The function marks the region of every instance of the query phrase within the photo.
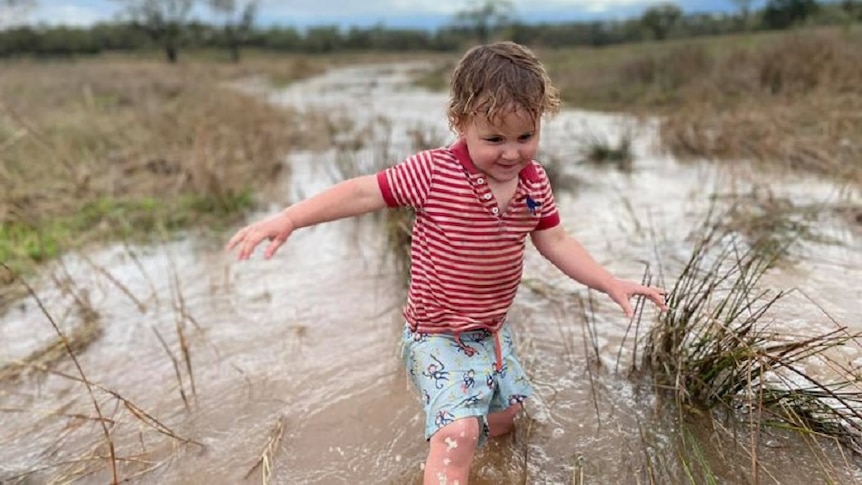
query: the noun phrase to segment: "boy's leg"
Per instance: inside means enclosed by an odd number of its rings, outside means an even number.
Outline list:
[[[496,389],[490,405],[487,420],[489,428],[489,437],[497,437],[511,432],[514,427],[514,419],[523,406],[523,402],[534,392],[528,378],[516,354],[511,326],[507,323],[501,329],[498,336],[501,346],[501,352],[503,357],[502,366],[494,375]]]
[[[514,420],[518,412],[521,408],[523,404],[517,403],[501,411],[492,412],[488,415],[489,437],[497,437],[511,432],[514,427]]]
[[[467,485],[470,467],[479,439],[481,426],[477,418],[468,417],[456,420],[437,431],[429,440],[430,447],[425,466],[424,477],[424,485],[455,484]],[[495,412],[488,414],[489,437],[501,436],[508,433],[513,429],[514,419],[522,405],[517,403],[502,411]]]
[[[424,471],[424,485],[450,485],[454,484],[467,485],[470,467],[480,436],[480,426],[479,419],[475,417],[468,417],[455,420],[439,429],[429,440],[430,448]]]

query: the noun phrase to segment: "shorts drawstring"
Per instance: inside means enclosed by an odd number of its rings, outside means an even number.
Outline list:
[[[476,352],[476,350],[469,346],[463,343],[461,339],[461,332],[454,332],[454,338],[456,343],[461,350],[465,352],[468,357],[472,357]]]
[[[499,330],[490,332],[493,336],[494,340],[495,358],[495,369],[498,373],[502,371],[502,350],[499,335]],[[468,357],[472,357],[476,352],[476,350],[462,342],[461,337],[461,332],[455,332],[453,335],[456,343],[461,350],[463,350]]]
[[[495,366],[498,373],[502,372],[502,352],[501,345],[499,337],[499,331],[495,331],[493,332],[495,351]]]

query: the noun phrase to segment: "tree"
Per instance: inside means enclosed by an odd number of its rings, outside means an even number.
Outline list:
[[[840,5],[842,10],[852,19],[862,20],[862,1],[858,0],[842,0]]]
[[[0,0],[0,30],[16,25],[22,24],[31,10],[36,6],[36,0]]]
[[[754,0],[731,0],[737,8],[739,12],[739,18],[740,24],[743,30],[747,30],[752,5]]]
[[[814,0],[769,0],[763,12],[762,20],[764,27],[775,29],[785,29],[802,22],[816,13],[819,7],[818,3]]]
[[[235,62],[239,62],[240,58],[240,47],[247,41],[253,25],[259,2],[258,0],[209,0],[210,7],[224,18],[224,32],[226,41],[231,54],[231,59]]]
[[[648,29],[654,36],[656,40],[664,40],[676,24],[682,17],[682,10],[674,4],[668,3],[658,5],[654,6],[646,10],[641,19],[642,25]]]
[[[465,9],[458,13],[458,19],[456,23],[463,25],[471,29],[476,35],[478,42],[483,44],[488,43],[492,35],[509,21],[514,8],[513,3],[509,0],[484,0],[474,7]]]
[[[177,60],[180,38],[186,25],[195,0],[116,0],[126,6],[126,11],[137,25],[144,29],[153,41],[158,44],[164,49],[167,60],[174,64]]]

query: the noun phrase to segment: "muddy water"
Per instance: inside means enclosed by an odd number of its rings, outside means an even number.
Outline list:
[[[115,396],[94,388],[93,395],[110,427],[120,476],[137,483],[230,484],[260,482],[263,467],[256,465],[273,439],[279,444],[267,459],[273,483],[419,484],[426,446],[421,437],[421,408],[406,383],[397,355],[403,285],[386,252],[379,224],[372,216],[299,231],[274,260],[236,263],[220,249],[224,240],[193,237],[149,247],[114,246],[71,257],[32,282],[50,316],[67,332],[81,324],[80,301],[98,312],[103,331],[78,357],[88,380],[112,391],[159,422],[142,418]],[[632,359],[628,323],[611,303],[597,296],[592,314],[601,368],[588,365],[586,329],[578,302],[587,292],[567,280],[530,249],[523,287],[512,313],[520,351],[537,391],[514,435],[492,443],[478,455],[473,483],[572,483],[577,456],[582,457],[586,483],[643,483],[649,464],[675,461],[677,428],[654,415],[655,397],[623,376]],[[816,180],[731,173],[708,164],[680,163],[655,151],[651,126],[637,126],[635,171],[628,173],[576,163],[586,135],[614,138],[635,126],[624,118],[568,110],[547,123],[543,131],[544,156],[558,158],[574,183],[558,195],[565,226],[618,276],[640,279],[646,263],[669,284],[690,250],[689,233],[702,222],[710,194],[764,187],[799,204],[860,204],[859,195]],[[86,386],[67,377],[38,371],[0,385],[0,483],[105,483],[111,478],[105,438]],[[272,101],[310,112],[324,110],[361,128],[374,125],[377,139],[351,155],[351,163],[369,172],[385,151],[394,162],[413,151],[413,132],[449,142],[444,116],[445,96],[411,89],[409,78],[420,65],[348,67],[271,94]],[[823,314],[861,331],[862,235],[849,219],[825,214],[817,224],[828,238],[795,246],[796,264],[769,273],[766,283],[777,289],[800,287],[820,308],[798,295],[782,301],[778,323],[799,334],[833,326]],[[804,484],[823,481],[824,471],[801,440],[775,433],[758,452],[762,483]],[[0,365],[20,360],[56,336],[49,322],[32,300],[25,300],[0,319]],[[339,179],[335,164],[343,152],[291,153],[292,176],[261,216]],[[722,483],[749,483],[750,457],[732,446],[709,458]],[[821,460],[836,462],[831,478],[839,484],[861,480],[856,467],[828,448]],[[850,363],[862,364],[862,349],[850,346],[841,355]],[[77,377],[76,368],[65,360],[53,369]],[[181,341],[186,341],[191,372],[183,359]],[[684,481],[681,470],[669,483]]]

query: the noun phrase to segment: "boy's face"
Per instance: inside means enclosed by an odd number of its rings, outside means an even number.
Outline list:
[[[507,111],[492,123],[485,116],[475,115],[458,130],[466,144],[474,165],[490,179],[497,182],[507,182],[517,178],[520,171],[534,159],[538,146],[541,125],[539,117],[533,120],[527,112],[521,109]]]

